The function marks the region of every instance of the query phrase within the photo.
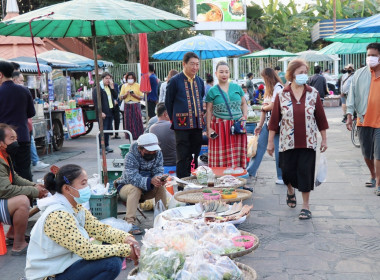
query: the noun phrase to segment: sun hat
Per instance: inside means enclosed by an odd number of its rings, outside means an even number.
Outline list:
[[[345,70],[346,69],[350,68],[355,69],[353,64],[348,64],[345,66]]]
[[[158,139],[156,135],[152,133],[145,133],[147,134],[142,134],[137,140],[138,146],[144,147],[146,150],[151,151],[156,151],[161,150],[161,149],[158,144]]]

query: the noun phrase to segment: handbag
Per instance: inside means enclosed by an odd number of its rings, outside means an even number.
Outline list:
[[[230,131],[232,135],[237,134],[246,134],[246,121],[244,120],[239,120],[237,121],[232,121],[234,122],[232,126],[231,127]],[[233,116],[230,109],[229,105],[224,94],[221,89],[219,85],[217,86],[220,92],[220,93],[223,98],[229,113],[232,120],[233,120]]]

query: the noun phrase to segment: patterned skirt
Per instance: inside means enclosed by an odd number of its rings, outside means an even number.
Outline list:
[[[143,125],[141,111],[141,107],[139,103],[125,103],[124,106],[124,129],[130,131],[133,137],[133,140],[136,140],[139,136],[143,134],[144,130],[143,129]],[[129,140],[129,135],[125,132],[125,138]]]
[[[246,168],[247,160],[247,134],[239,134],[231,135],[230,129],[233,124],[233,120],[226,120],[218,118],[213,116],[211,123],[211,127],[219,136],[215,139],[209,139],[209,158],[208,162],[210,167],[239,167]]]

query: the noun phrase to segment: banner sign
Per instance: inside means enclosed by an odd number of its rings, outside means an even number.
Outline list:
[[[191,10],[192,20],[199,23],[195,25],[195,30],[247,30],[246,15],[246,6],[244,0],[191,0]]]
[[[49,101],[54,101],[54,92],[53,81],[50,79],[48,79],[48,89],[49,97]]]
[[[73,109],[66,109],[65,112],[67,126],[70,137],[80,136],[81,135],[85,134],[86,131],[84,123],[82,109],[80,108],[77,108]]]
[[[66,77],[67,81],[67,95],[69,98],[70,100],[71,96],[71,81],[69,76]]]

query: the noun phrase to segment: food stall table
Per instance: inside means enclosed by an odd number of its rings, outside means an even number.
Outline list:
[[[175,199],[180,202],[188,203],[193,204],[205,201],[203,194],[202,189],[197,189],[193,190],[187,190],[179,192],[177,192],[174,196]],[[229,203],[235,202],[248,199],[252,196],[252,192],[247,190],[239,189],[234,190],[238,193],[236,198],[223,199],[219,199],[224,202]]]

